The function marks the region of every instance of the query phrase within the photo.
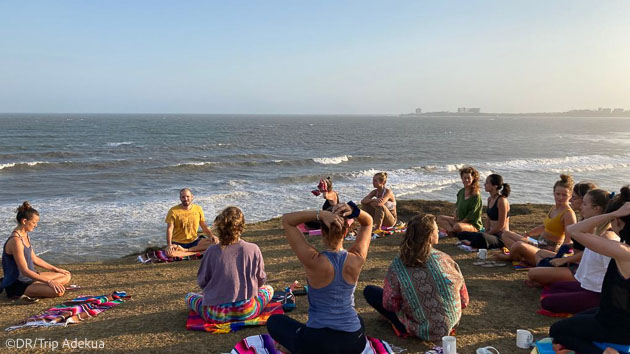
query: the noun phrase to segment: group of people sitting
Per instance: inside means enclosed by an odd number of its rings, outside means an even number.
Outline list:
[[[485,191],[489,193],[486,224],[481,223],[482,202],[479,190],[479,174],[472,166],[460,169],[463,187],[457,194],[456,215],[450,216],[416,215],[409,220],[397,256],[392,260],[381,287],[369,285],[362,290],[366,301],[390,322],[395,333],[400,336],[414,336],[423,340],[438,341],[458,325],[469,298],[464,279],[458,265],[449,255],[434,248],[439,241],[440,229],[472,248],[507,248],[509,254],[499,255],[500,259],[521,261],[540,266],[530,270],[531,284],[554,285],[549,306],[561,306],[571,299],[581,305],[571,309],[554,310],[561,312],[588,310],[552,325],[550,334],[559,346],[585,353],[602,353],[591,341],[630,344],[630,212],[630,187],[624,187],[614,197],[588,183],[574,186],[571,177],[563,175],[553,187],[555,202],[542,225],[522,235],[509,230],[509,185],[504,183],[501,176],[492,173],[485,181]],[[373,189],[361,202],[361,208],[351,201],[343,203],[332,187],[331,179],[322,180],[319,189],[325,200],[323,208],[283,214],[282,223],[287,241],[304,269],[308,285],[308,319],[306,323],[299,322],[286,315],[272,315],[267,322],[268,333],[288,351],[294,353],[318,352],[361,353],[366,346],[365,325],[354,304],[354,292],[374,233],[397,222],[396,200],[392,190],[386,187],[387,173],[381,172],[373,176]],[[170,209],[166,218],[166,251],[169,256],[178,257],[205,251],[196,279],[203,292],[186,294],[187,307],[209,322],[226,322],[246,320],[259,316],[274,294],[274,289],[267,284],[263,257],[258,245],[240,239],[246,221],[241,210],[232,206],[221,211],[214,220],[214,232],[207,226],[202,208],[194,203],[191,189],[181,189],[180,204]],[[48,297],[62,296],[71,276],[69,272],[46,263],[35,255],[28,235],[37,225],[39,214],[26,202],[17,210],[17,226],[4,245],[2,263],[4,274],[2,285],[8,296]],[[298,226],[305,223],[317,223],[321,228],[324,250],[319,250],[309,243]],[[346,250],[343,243],[353,222],[359,223],[355,238]],[[583,220],[577,223],[574,209],[579,211]],[[51,272],[38,273],[35,264]],[[197,235],[200,226],[206,236]]]
[[[562,316],[573,315],[570,319],[558,321],[549,330],[558,351],[566,349],[584,353],[602,353],[602,349],[592,342],[599,342],[630,345],[630,239],[630,186],[625,186],[617,193],[610,193],[589,182],[574,184],[572,176],[562,175],[553,187],[554,204],[545,216],[542,224],[523,234],[509,231],[510,209],[508,199],[510,188],[500,175],[492,174],[487,177],[484,186],[488,194],[486,222],[482,227],[482,202],[478,187],[479,174],[473,167],[468,166],[459,170],[463,186],[457,194],[455,216],[438,216],[438,225],[446,235],[455,235],[468,250],[485,249],[501,249],[505,251],[494,256],[499,261],[512,261],[523,267],[529,267],[527,285],[534,287],[544,287],[541,303],[543,313]],[[607,347],[605,353],[617,353],[615,349]]]

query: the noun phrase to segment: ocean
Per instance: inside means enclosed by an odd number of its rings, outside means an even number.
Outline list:
[[[552,186],[561,173],[571,173],[577,181],[590,180],[607,189],[616,191],[630,180],[630,118],[537,117],[517,116],[423,116],[419,117],[282,115],[278,116],[139,114],[0,114],[0,233],[7,237],[15,225],[15,209],[26,199],[41,213],[40,225],[31,235],[36,252],[51,263],[68,263],[115,258],[165,243],[165,215],[169,208],[179,203],[178,190],[185,187],[191,188],[209,223],[222,208],[234,204],[244,211],[247,223],[279,216],[284,212],[320,207],[324,200],[310,194],[320,178],[331,176],[342,200],[359,200],[371,190],[372,175],[380,170],[389,172],[388,185],[399,199],[453,200],[461,184],[457,169],[466,163],[476,167],[484,177],[491,173],[499,173],[512,188],[511,203],[553,203]]]

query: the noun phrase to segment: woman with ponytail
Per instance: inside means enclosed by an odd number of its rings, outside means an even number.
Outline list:
[[[504,247],[501,236],[504,231],[509,231],[509,213],[510,207],[508,199],[511,190],[509,184],[503,182],[502,176],[496,174],[492,174],[487,177],[484,185],[485,191],[489,193],[486,223],[485,226],[485,232],[461,232],[456,235],[462,243],[476,249],[491,249]]]
[[[1,287],[5,290],[8,298],[19,298],[26,294],[26,299],[31,300],[31,297],[56,297],[63,296],[65,292],[65,285],[69,283],[71,276],[69,271],[54,266],[44,261],[35,254],[29,234],[36,228],[40,219],[39,214],[26,200],[17,210],[16,220],[18,224],[4,244],[2,256],[2,266],[4,274]],[[50,272],[40,272],[36,270],[35,265],[49,271]]]
[[[550,327],[549,334],[553,339],[556,351],[564,348],[585,354],[596,353],[617,353],[616,349],[608,348],[603,350],[592,342],[600,342],[626,345],[630,344],[630,190],[630,186],[624,186],[618,195],[613,198],[606,209],[606,213],[588,218],[576,224],[568,226],[567,231],[571,238],[576,240],[592,251],[611,258],[603,282],[601,292],[601,300],[598,307],[582,312],[570,318],[556,322]],[[619,237],[621,242],[603,238],[593,232],[598,226],[609,222],[612,229]]]
[[[397,222],[396,199],[392,190],[386,187],[387,180],[388,176],[387,172],[378,172],[373,177],[373,186],[375,189],[371,191],[368,195],[361,200],[361,208],[373,218],[373,225],[375,233],[379,234],[382,232],[381,227],[393,227]]]
[[[502,240],[511,253],[508,255],[496,255],[497,259],[523,261],[531,265],[537,265],[537,252],[542,249],[550,251],[554,254],[561,251],[559,247],[563,246],[565,250],[561,252],[568,252],[570,247],[571,241],[570,237],[565,237],[565,229],[576,222],[576,216],[569,204],[574,185],[572,177],[568,175],[561,175],[560,180],[556,181],[553,188],[555,205],[550,210],[546,216],[543,224],[522,235],[509,231],[505,231],[502,235]],[[529,236],[539,236],[538,241]]]

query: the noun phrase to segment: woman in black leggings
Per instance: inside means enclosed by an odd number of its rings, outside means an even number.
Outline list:
[[[608,348],[604,351],[594,344],[593,341],[626,345],[630,343],[630,190],[630,186],[624,186],[621,191],[609,204],[607,208],[607,213],[586,219],[567,228],[567,233],[588,248],[598,253],[612,258],[605,276],[602,287],[600,306],[555,323],[551,327],[549,333],[554,340],[554,344],[585,354],[596,353],[618,353],[614,349]],[[612,229],[620,236],[621,243],[591,234],[598,225],[611,222]]]

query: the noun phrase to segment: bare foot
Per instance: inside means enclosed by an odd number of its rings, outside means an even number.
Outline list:
[[[604,350],[603,354],[619,354],[619,353],[616,349],[609,347],[608,347]]]

